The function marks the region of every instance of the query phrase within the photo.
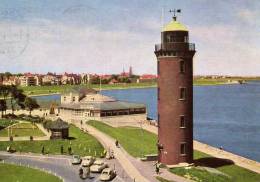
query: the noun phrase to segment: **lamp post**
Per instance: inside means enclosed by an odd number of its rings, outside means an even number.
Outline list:
[[[141,135],[142,139],[142,143],[144,144],[144,132],[142,126],[142,120],[140,123],[141,133],[142,137]],[[144,152],[142,146],[141,148],[141,154],[143,158],[144,156]]]

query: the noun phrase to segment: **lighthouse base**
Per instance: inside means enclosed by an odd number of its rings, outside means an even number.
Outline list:
[[[180,164],[172,165],[166,165],[168,169],[169,167],[169,169],[173,168],[186,167],[184,168],[189,167],[195,166],[194,165],[194,163],[178,163]]]

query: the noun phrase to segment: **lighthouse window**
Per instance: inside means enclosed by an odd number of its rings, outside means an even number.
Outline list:
[[[185,36],[184,38],[184,42],[187,42],[185,43],[189,42],[188,37],[189,36]]]
[[[166,42],[170,42],[171,38],[171,36],[169,34],[166,38]]]
[[[157,124],[159,128],[160,126],[160,114],[158,114],[158,119]]]
[[[158,60],[157,62],[157,74],[159,77],[160,73],[160,65]]]
[[[180,73],[184,73],[185,71],[185,63],[182,59],[180,62]]]
[[[176,40],[175,36],[171,36],[170,38],[170,42],[176,42]]]
[[[180,100],[185,100],[186,98],[186,88],[182,88],[184,87],[180,88]]]
[[[186,155],[186,143],[181,143],[180,150],[181,155]]]
[[[157,92],[158,95],[157,97],[159,101],[160,99],[160,88],[158,86],[158,94]]]
[[[186,126],[185,120],[185,116],[183,115],[181,115],[180,118],[180,128],[185,128]]]

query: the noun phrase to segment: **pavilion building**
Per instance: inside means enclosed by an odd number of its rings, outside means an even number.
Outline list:
[[[145,104],[136,103],[116,100],[116,99],[101,94],[93,89],[82,89],[80,90],[76,90],[65,93],[61,95],[61,104],[59,108],[59,113],[60,117],[73,121],[77,121],[98,120],[108,122],[112,125],[132,125],[142,121],[146,120],[146,108]]]

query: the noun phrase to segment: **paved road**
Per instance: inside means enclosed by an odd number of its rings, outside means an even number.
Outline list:
[[[86,179],[84,180],[80,179],[78,175],[79,165],[71,165],[70,161],[72,157],[68,156],[50,156],[32,155],[24,154],[26,155],[15,154],[11,154],[4,152],[0,152],[0,159],[4,160],[4,162],[8,163],[12,163],[24,165],[36,168],[39,168],[47,171],[51,171],[52,174],[55,174],[59,176],[63,179],[64,179],[64,182],[99,182],[98,178],[99,174],[95,174],[91,173],[92,179]],[[112,168],[115,167],[117,171],[118,175],[113,181],[114,182],[128,182],[132,181],[126,174],[118,163],[117,160],[109,160],[111,161],[107,161]]]

